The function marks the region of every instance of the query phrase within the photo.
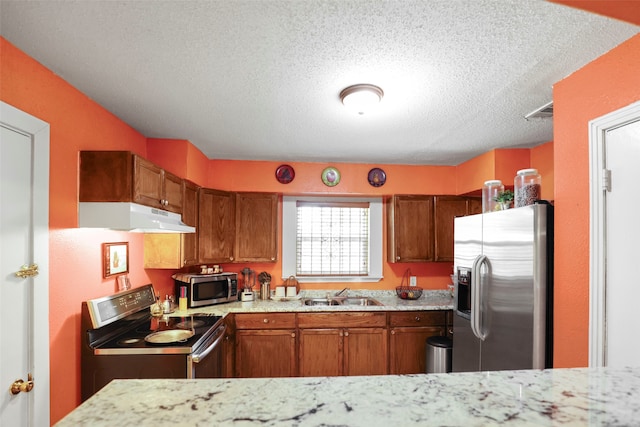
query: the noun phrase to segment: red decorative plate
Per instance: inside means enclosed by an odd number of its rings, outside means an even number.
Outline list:
[[[386,180],[386,175],[384,171],[382,169],[378,168],[374,168],[369,171],[368,176],[368,181],[371,186],[375,187],[379,187],[385,184]]]
[[[287,184],[294,180],[295,174],[294,169],[289,165],[284,164],[280,166],[276,169],[275,176],[278,182],[283,184]]]

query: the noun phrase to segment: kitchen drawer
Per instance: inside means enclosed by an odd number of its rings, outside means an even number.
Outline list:
[[[408,311],[406,312],[393,312],[389,313],[390,327],[402,326],[406,326],[410,327],[415,326],[446,325],[446,311]]]
[[[295,328],[295,313],[237,313],[235,316],[236,329],[278,329]]]
[[[343,328],[356,327],[386,327],[386,312],[351,312],[347,313],[327,312],[321,312],[319,313],[298,313],[298,328]]]

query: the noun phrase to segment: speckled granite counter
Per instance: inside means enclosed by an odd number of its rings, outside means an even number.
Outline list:
[[[115,380],[59,422],[57,426],[103,426],[126,425],[151,426],[394,426],[480,426],[498,425],[521,426],[526,425],[549,426],[631,426],[640,424],[640,369],[586,369],[565,369],[395,376],[259,379],[143,380]]]
[[[328,292],[319,290],[311,291],[302,290],[300,294],[300,299],[286,300],[258,300],[250,302],[235,302],[190,309],[185,312],[177,311],[172,315],[177,316],[201,313],[220,315],[224,315],[228,313],[273,312],[301,312],[324,311],[375,311],[430,310],[452,310],[454,301],[449,291],[425,291],[418,300],[404,300],[397,297],[395,291],[354,290],[349,292],[349,296],[364,296],[374,298],[380,302],[382,306],[364,306],[356,305],[334,306],[307,306],[302,303],[302,297],[325,297]],[[335,290],[329,292],[335,293]]]

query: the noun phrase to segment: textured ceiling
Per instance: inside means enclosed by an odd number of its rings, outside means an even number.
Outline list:
[[[552,100],[552,85],[640,31],[638,26],[540,0],[445,0],[393,1],[341,0],[105,1],[0,1],[0,34],[147,137],[188,139],[211,159],[247,159],[258,160],[456,165],[492,148],[533,146],[553,139],[552,118],[525,120],[523,116]],[[359,117],[342,107],[338,95],[343,88],[356,83],[372,83],[382,87],[386,95],[376,111]]]

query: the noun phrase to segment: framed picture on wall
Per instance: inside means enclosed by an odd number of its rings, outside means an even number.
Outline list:
[[[115,275],[124,273],[128,273],[128,267],[129,263],[128,254],[128,242],[118,242],[116,243],[103,243],[103,263],[104,267],[103,276],[105,278]]]

